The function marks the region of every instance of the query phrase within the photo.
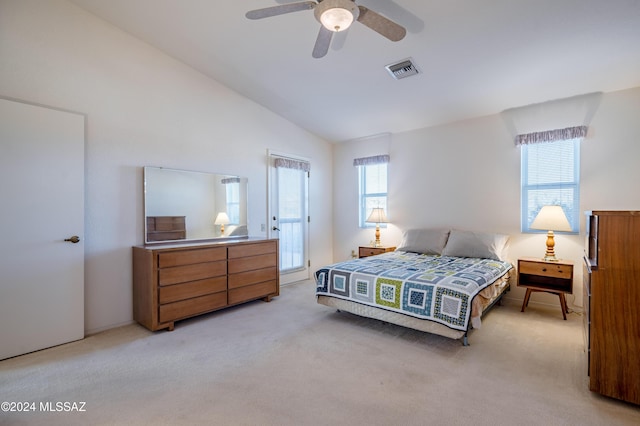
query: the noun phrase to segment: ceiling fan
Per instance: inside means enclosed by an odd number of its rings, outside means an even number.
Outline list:
[[[390,40],[395,42],[404,39],[407,30],[402,26],[375,12],[363,6],[356,5],[354,0],[318,0],[284,4],[250,11],[245,16],[249,19],[260,19],[300,11],[314,9],[314,17],[322,24],[312,54],[313,58],[320,58],[326,55],[334,32],[344,31],[355,21],[359,22]]]

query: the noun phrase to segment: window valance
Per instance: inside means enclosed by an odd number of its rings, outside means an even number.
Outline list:
[[[221,180],[221,184],[227,184],[236,183],[240,183],[240,178],[238,177],[232,177],[230,178],[225,178]]]
[[[520,134],[516,136],[515,141],[516,145],[525,145],[538,143],[551,142],[562,140],[567,140],[586,137],[589,126],[582,126],[577,126],[540,132],[536,132],[524,134]]]
[[[382,164],[389,163],[390,159],[390,155],[377,155],[375,156],[356,158],[354,159],[353,164],[355,166],[371,165],[378,164]]]
[[[295,159],[278,157],[274,161],[274,166],[277,168],[286,168],[300,170],[307,172],[311,171],[310,170],[310,162]]]

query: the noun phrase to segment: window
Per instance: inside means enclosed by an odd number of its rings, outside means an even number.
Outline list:
[[[388,214],[387,205],[387,163],[362,165],[358,166],[359,170],[359,226],[363,228],[366,227],[374,227],[375,224],[365,222],[373,208],[379,207],[384,209]],[[380,224],[384,227],[386,225]]]
[[[581,138],[559,140],[521,145],[521,168],[522,172],[521,185],[521,226],[522,232],[540,232],[529,229],[531,224],[543,205],[560,205],[563,209],[574,233],[579,233],[579,155]]]
[[[240,186],[239,182],[233,182],[225,185],[226,191],[226,199],[227,211],[229,218],[231,224],[240,224]]]

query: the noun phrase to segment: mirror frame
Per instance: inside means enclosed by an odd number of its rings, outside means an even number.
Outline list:
[[[143,198],[144,244],[160,244],[248,238],[248,178],[233,175],[149,166],[143,166]],[[226,191],[221,195],[219,189],[224,188],[225,180],[237,180],[240,184],[238,191],[238,223],[222,225],[214,223],[219,212],[227,212]],[[163,184],[165,191],[155,188]],[[224,203],[224,207],[216,207],[216,203]],[[211,192],[214,196],[203,195]],[[157,235],[159,239],[149,237]]]

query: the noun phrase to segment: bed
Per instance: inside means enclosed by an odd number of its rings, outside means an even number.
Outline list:
[[[509,282],[513,265],[504,259],[508,239],[507,235],[443,229],[409,230],[404,233],[402,242],[395,251],[359,259],[354,259],[322,267],[315,272],[317,302],[339,310],[455,339],[461,339],[464,346],[468,346],[468,335],[471,328],[480,328],[482,315],[495,305],[510,287]]]

